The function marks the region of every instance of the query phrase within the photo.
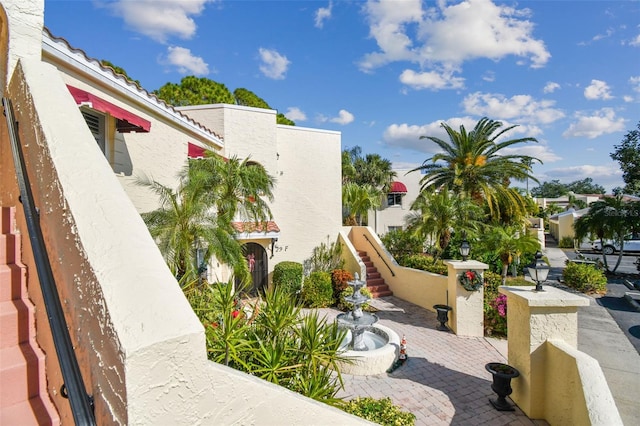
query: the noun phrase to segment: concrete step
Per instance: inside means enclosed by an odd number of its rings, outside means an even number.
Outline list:
[[[375,286],[386,285],[385,280],[382,278],[376,278],[372,279],[367,279],[366,281],[367,287]]]
[[[24,303],[21,299],[12,301],[0,302],[0,330],[3,330],[0,334],[0,349],[7,348],[28,341],[30,331],[35,332],[33,328],[34,324],[30,322],[33,308]]]
[[[24,273],[24,269],[15,264],[4,264],[0,263],[0,302],[9,301],[21,298],[23,289],[22,282],[23,284],[22,277]]]
[[[41,354],[36,354],[28,343],[22,344],[0,349],[0,357],[1,361],[0,370],[0,382],[2,385],[0,388],[0,401],[2,401],[2,407],[13,405],[30,399],[39,395],[39,363],[44,361],[44,356]]]
[[[14,425],[27,426],[56,425],[60,422],[56,419],[52,419],[46,407],[37,396],[26,401],[22,401],[18,403],[8,406],[3,406],[0,412],[0,425],[5,425],[9,426]]]
[[[370,272],[372,273],[367,273],[367,280],[381,278],[381,274],[378,272]]]

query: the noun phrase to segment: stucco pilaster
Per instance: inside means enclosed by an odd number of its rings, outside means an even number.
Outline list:
[[[508,346],[508,363],[519,370],[520,377],[512,381],[513,392],[510,398],[531,418],[543,418],[545,407],[545,342],[550,339],[557,339],[565,342],[573,348],[577,348],[577,310],[579,306],[586,306],[590,303],[587,298],[545,285],[543,292],[535,292],[532,287],[518,287],[500,286],[499,291],[507,296]]]
[[[461,261],[455,260],[445,261],[448,266],[448,290],[447,303],[453,308],[449,315],[449,320],[448,324],[453,331],[459,336],[482,337],[484,333],[483,318],[484,320],[483,307],[484,290],[482,286],[478,291],[467,291],[459,282],[460,275],[469,270],[474,272],[483,276],[485,270],[488,269],[488,265],[474,260]]]

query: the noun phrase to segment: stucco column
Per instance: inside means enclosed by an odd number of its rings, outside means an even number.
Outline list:
[[[534,419],[543,417],[545,408],[544,390],[545,384],[545,353],[543,343],[548,339],[560,339],[576,349],[578,340],[577,310],[579,306],[589,306],[589,300],[585,297],[571,293],[549,286],[544,286],[545,291],[537,292],[531,287],[523,287],[501,286],[498,291],[507,296],[508,346],[508,363],[519,370],[521,376],[511,381],[513,392],[510,397],[528,417]]]
[[[470,292],[464,289],[459,282],[459,278],[461,274],[469,270],[474,272],[483,276],[485,270],[488,269],[488,265],[474,260],[460,261],[456,260],[450,260],[445,262],[448,266],[448,287],[447,304],[453,308],[449,315],[449,320],[448,324],[455,334],[462,336],[482,337],[484,335],[483,318],[483,287],[476,291]]]

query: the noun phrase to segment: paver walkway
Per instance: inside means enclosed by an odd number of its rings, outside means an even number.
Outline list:
[[[408,359],[403,365],[391,373],[372,376],[343,375],[346,388],[337,395],[346,399],[369,396],[376,398],[390,397],[394,403],[416,415],[416,425],[547,425],[545,421],[528,419],[519,408],[512,412],[498,412],[488,401],[496,396],[491,389],[491,374],[484,369],[488,362],[506,362],[505,358],[486,338],[471,338],[459,337],[452,333],[437,330],[436,314],[390,295],[370,302],[376,309],[380,324],[390,328],[406,338]],[[332,309],[320,309],[330,320],[340,312]]]

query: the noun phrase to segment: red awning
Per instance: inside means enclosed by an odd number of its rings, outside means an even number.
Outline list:
[[[389,192],[390,193],[407,193],[407,189],[405,185],[401,182],[397,181],[393,181],[391,185]]]
[[[67,85],[69,91],[72,95],[78,106],[85,106],[101,112],[109,114],[118,120],[116,128],[120,133],[135,132],[149,132],[151,125],[149,121],[142,118],[99,97],[83,90]]]
[[[205,158],[205,149],[191,143],[188,143],[188,158],[195,159],[201,158]]]

